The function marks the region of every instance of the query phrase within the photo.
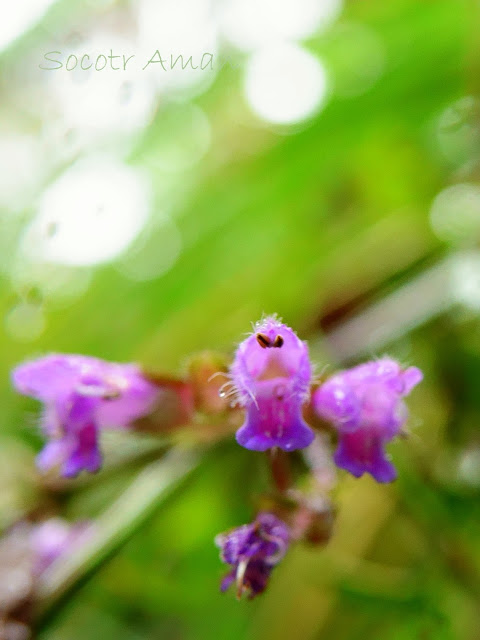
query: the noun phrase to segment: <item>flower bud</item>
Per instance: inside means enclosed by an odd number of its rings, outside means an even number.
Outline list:
[[[258,514],[254,522],[241,526],[223,534],[219,534],[215,539],[215,543],[221,550],[221,561],[232,566],[231,571],[223,578],[221,585],[221,592],[226,591],[232,583],[236,582],[237,588],[237,597],[239,598],[247,591],[251,599],[265,590],[272,570],[284,556],[289,546],[290,536],[289,529],[285,523],[272,513],[263,512]]]

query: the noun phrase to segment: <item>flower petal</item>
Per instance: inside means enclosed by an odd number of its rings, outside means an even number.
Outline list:
[[[384,444],[379,437],[365,432],[366,431],[360,431],[355,433],[343,434],[339,441],[338,447],[334,455],[334,460],[337,466],[346,470],[356,477],[360,477],[365,473],[369,473],[379,482],[385,483],[393,481],[397,475],[395,468],[388,458],[384,449]]]
[[[290,451],[305,448],[311,444],[314,438],[314,432],[304,420],[301,415],[301,406],[282,407],[278,413],[277,418],[269,412],[264,410],[264,399],[258,408],[254,403],[248,407],[246,420],[244,424],[236,433],[237,442],[242,446],[251,450],[264,451],[274,447],[278,447],[286,451]],[[276,406],[272,403],[272,407]]]

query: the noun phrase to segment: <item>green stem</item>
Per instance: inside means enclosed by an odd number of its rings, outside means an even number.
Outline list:
[[[91,535],[82,547],[77,549],[68,556],[53,564],[42,576],[36,589],[36,604],[35,615],[38,625],[42,625],[55,609],[58,604],[62,601],[109,556],[116,550],[153,514],[156,509],[171,493],[199,464],[201,457],[197,451],[176,448],[168,452],[161,460],[157,460],[143,468],[123,494],[95,521]]]

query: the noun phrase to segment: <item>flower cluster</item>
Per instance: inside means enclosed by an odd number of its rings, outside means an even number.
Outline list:
[[[246,448],[261,451],[276,447],[288,451],[305,448],[313,441],[314,433],[303,418],[302,411],[310,396],[312,369],[306,344],[300,340],[292,330],[274,317],[270,317],[257,324],[253,333],[239,345],[230,371],[236,399],[246,409],[246,422],[237,432],[237,441]],[[403,399],[422,380],[422,373],[415,367],[403,368],[391,358],[382,358],[336,374],[321,385],[315,392],[312,399],[313,410],[319,417],[332,424],[339,434],[339,445],[334,457],[336,464],[358,477],[367,471],[379,482],[391,482],[397,475],[384,450],[384,445],[400,432],[409,414]]]
[[[236,433],[237,442],[248,449],[260,451],[277,448],[287,451],[306,448],[314,440],[314,431],[304,420],[303,411],[311,393],[312,371],[307,345],[299,339],[293,331],[274,317],[269,317],[255,325],[253,333],[239,345],[230,372],[232,391],[236,403],[245,408],[245,422]],[[336,374],[321,385],[313,394],[311,403],[314,413],[337,430],[339,441],[334,457],[335,464],[357,477],[369,472],[378,482],[390,482],[396,478],[396,471],[385,451],[385,444],[400,433],[408,417],[408,412],[403,398],[422,380],[422,373],[415,366],[404,369],[391,358],[383,358]],[[288,527],[272,514],[260,513],[254,522],[222,535],[216,541],[222,549],[221,559],[234,567],[223,580],[221,589],[225,590],[233,581],[237,582],[238,596],[247,588],[251,598],[264,590],[273,567],[284,554],[288,545]],[[278,544],[273,544],[268,525],[274,522],[278,532],[276,536]]]
[[[270,451],[274,478],[279,476],[279,463],[289,452],[310,447],[315,437],[315,431],[304,416],[314,415],[331,425],[339,438],[333,458],[336,465],[358,478],[366,472],[379,482],[390,482],[396,478],[396,471],[385,450],[386,444],[403,432],[408,413],[404,399],[422,379],[422,372],[416,367],[403,368],[391,358],[382,358],[336,373],[322,383],[313,385],[311,361],[306,343],[299,339],[293,330],[273,316],[263,319],[255,325],[252,333],[239,344],[229,371],[228,392],[222,391],[222,397],[233,397],[232,405],[244,410],[244,421],[236,433],[236,441],[247,449],[261,452]],[[41,471],[58,465],[64,476],[73,477],[83,470],[95,473],[102,463],[98,434],[105,428],[128,428],[139,418],[156,414],[167,401],[159,379],[155,383],[135,365],[112,363],[81,355],[51,355],[18,366],[13,372],[13,383],[17,390],[42,402],[41,427],[48,441],[37,460]],[[221,559],[232,568],[221,583],[222,592],[235,582],[239,598],[245,592],[254,597],[264,590],[273,569],[285,554],[293,538],[302,540],[301,522],[311,522],[308,500],[298,499],[297,517],[292,514],[293,530],[286,524],[283,510],[261,510],[252,522],[216,537],[216,544],[221,548]],[[197,397],[197,411],[221,411],[217,401],[213,402],[207,392],[194,393],[201,366],[197,366],[188,382],[193,390],[189,397]],[[42,538],[55,550],[67,534],[58,527]],[[276,488],[286,499],[300,494],[293,487],[289,491],[286,473]],[[329,538],[322,530],[321,540]]]

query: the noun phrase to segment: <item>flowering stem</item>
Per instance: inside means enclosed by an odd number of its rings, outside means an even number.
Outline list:
[[[155,510],[170,494],[199,464],[201,457],[196,450],[175,448],[160,459],[143,468],[123,494],[97,519],[87,542],[81,547],[51,566],[42,576],[36,591],[37,606],[35,612],[37,623],[42,626],[55,611],[58,604],[62,601],[109,556],[133,535]]]
[[[279,492],[284,493],[291,487],[291,474],[290,461],[286,452],[276,447],[270,449],[269,454],[270,465],[272,476],[275,486]]]

